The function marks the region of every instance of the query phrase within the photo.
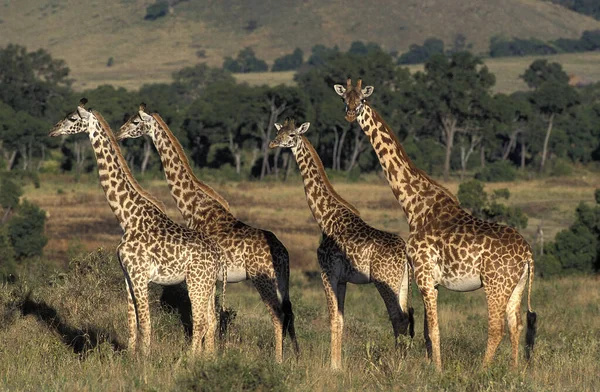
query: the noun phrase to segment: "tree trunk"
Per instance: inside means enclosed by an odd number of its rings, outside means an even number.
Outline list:
[[[482,145],[480,147],[480,167],[483,168],[485,167],[485,162],[486,164],[485,157],[485,147],[486,146]]]
[[[363,137],[364,133],[362,131],[359,127],[355,127],[355,131],[354,146],[353,152],[351,156],[351,159],[346,171],[350,172],[356,163],[359,156],[365,149],[363,144],[365,137]]]
[[[517,137],[521,131],[521,130],[517,129],[511,133],[509,140],[509,143],[505,146],[502,157],[502,160],[507,160],[508,156],[513,149],[515,148],[516,144]]]
[[[336,170],[341,170],[341,157],[343,149],[343,145],[348,131],[348,128],[344,128],[344,129],[338,143],[337,151],[336,164]]]
[[[38,163],[36,171],[37,170],[38,172],[45,161],[45,145],[43,144],[40,145],[41,151],[41,159]]]
[[[13,150],[8,159],[7,160],[7,170],[10,171],[14,166],[17,154],[17,150]]]
[[[270,101],[270,113],[269,120],[266,131],[262,131],[262,148],[263,158],[261,170],[260,179],[262,180],[266,174],[270,173],[270,168],[268,160],[269,154],[269,149],[268,145],[270,140],[271,131],[273,127],[279,116],[285,110],[286,106],[286,102],[283,102],[278,108],[275,104],[275,99],[273,96]]]
[[[290,153],[286,154],[285,153],[284,160],[285,173],[284,175],[283,182],[286,182],[289,175],[290,169],[292,165],[291,166],[292,158],[291,160],[292,154]]]
[[[27,146],[24,144],[20,146],[20,153],[22,161],[22,170],[25,171],[27,170],[28,166],[28,161]]]
[[[471,135],[470,146],[467,152],[465,154],[465,148],[461,143],[461,171],[460,180],[462,181],[464,177],[466,170],[467,164],[470,157],[481,140],[483,138],[480,136]]]
[[[332,128],[334,132],[334,139],[332,165],[332,170],[336,170],[337,156],[337,151],[339,139],[339,134],[336,126],[332,127]]]
[[[274,156],[274,165],[273,170],[274,168],[274,174],[277,179],[279,178],[279,164],[278,166],[279,157],[281,153],[281,148],[276,148]]]
[[[448,117],[443,117],[442,119],[443,135],[445,138],[446,149],[444,167],[444,180],[448,180],[449,176],[451,156],[452,152],[454,137],[456,132],[456,128],[457,120],[450,116]]]
[[[241,169],[241,152],[239,151],[239,147],[234,141],[232,132],[229,132],[228,137],[229,135],[228,147],[231,153],[234,157],[236,174],[240,175]]]
[[[543,171],[546,159],[549,139],[552,129],[553,125],[553,121],[555,114],[553,113],[549,116],[548,127],[544,141],[543,149],[542,153],[542,157],[539,171],[541,172]]]
[[[144,151],[143,160],[141,166],[141,173],[144,174],[146,170],[152,151],[151,147],[151,143],[147,140],[145,140],[144,147]]]

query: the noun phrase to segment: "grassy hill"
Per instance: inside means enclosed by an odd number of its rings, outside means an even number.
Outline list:
[[[534,37],[546,40],[560,38],[578,38],[584,30],[600,29],[600,21],[540,0],[509,0],[502,2],[491,0],[376,0],[369,2],[357,0],[336,0],[325,2],[314,0],[277,2],[258,0],[247,6],[242,2],[229,0],[213,1],[178,1],[168,15],[155,21],[144,20],[146,9],[155,0],[92,0],[86,1],[22,0],[18,2],[4,1],[0,8],[0,45],[19,43],[31,49],[46,48],[56,57],[66,59],[79,89],[109,83],[131,88],[150,81],[169,81],[171,72],[203,60],[212,65],[221,65],[224,56],[235,56],[242,47],[252,46],[259,57],[270,61],[299,47],[307,53],[313,45],[320,43],[345,49],[355,40],[378,42],[389,50],[405,51],[412,43],[422,43],[426,37],[440,37],[450,46],[457,34],[463,34],[476,52],[486,52],[490,37],[499,34],[524,38]],[[111,56],[115,60],[112,67],[105,66]],[[201,59],[197,54],[200,50],[204,53]]]

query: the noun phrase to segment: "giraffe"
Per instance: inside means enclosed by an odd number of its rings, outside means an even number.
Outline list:
[[[508,322],[512,352],[512,364],[515,369],[518,365],[519,338],[522,328],[520,309],[523,291],[528,279],[526,358],[530,358],[535,338],[536,316],[531,307],[531,291],[534,274],[533,256],[530,246],[516,230],[510,227],[477,219],[461,208],[456,198],[447,190],[415,166],[390,128],[366,100],[375,89],[371,86],[363,87],[360,79],[354,87],[348,78],[346,87],[338,84],[333,87],[345,104],[345,119],[351,123],[356,120],[372,144],[394,194],[406,215],[410,230],[406,246],[408,257],[413,265],[415,280],[423,297],[425,312],[425,337],[428,358],[432,359],[440,372],[442,367],[437,309],[437,287],[441,285],[453,291],[471,291],[484,287],[488,308],[488,340],[483,365],[487,366],[491,362],[504,333],[504,314]]]
[[[209,186],[200,181],[194,174],[181,145],[167,125],[157,113],[150,114],[146,113],[146,106],[142,103],[137,114],[131,117],[121,128],[116,137],[120,140],[149,135],[159,153],[171,194],[188,227],[205,233],[218,244],[225,258],[227,275],[225,281],[234,283],[250,279],[270,313],[275,333],[275,358],[278,363],[283,361],[283,339],[288,331],[297,356],[299,351],[295,333],[294,316],[289,296],[289,258],[287,250],[272,232],[250,226],[239,220],[231,213],[227,201]],[[218,280],[223,280],[223,276],[218,276]]]
[[[202,354],[204,346],[207,353],[213,353],[216,322],[214,298],[220,256],[218,246],[205,235],[175,223],[165,213],[161,203],[140,187],[131,174],[118,145],[107,123],[98,112],[85,109],[87,99],[83,98],[76,109],[55,125],[48,136],[68,135],[87,132],[96,157],[100,182],[108,202],[124,233],[117,250],[117,256],[124,273],[128,297],[128,317],[129,351],[134,354],[138,347],[138,328],[141,339],[141,351],[144,356],[149,352],[151,331],[148,296],[148,283],[153,282],[165,285],[175,284],[186,281],[192,306],[193,323],[192,354]]]
[[[293,120],[288,119],[282,124],[276,123],[277,135],[270,143],[270,148],[281,147],[291,149],[296,159],[303,178],[307,201],[312,214],[322,231],[323,239],[317,251],[318,259],[322,271],[321,275],[328,305],[331,333],[331,368],[340,369],[342,364],[341,352],[344,316],[344,303],[347,283],[361,284],[374,283],[386,306],[392,324],[395,340],[401,334],[405,335],[409,326],[411,338],[413,334],[412,309],[408,307],[410,285],[409,270],[405,250],[405,243],[399,235],[378,230],[370,226],[361,219],[356,208],[339,196],[329,181],[317,152],[303,134],[308,130],[310,123],[306,122],[297,129]]]

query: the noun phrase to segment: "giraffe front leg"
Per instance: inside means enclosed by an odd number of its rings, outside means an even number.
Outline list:
[[[433,361],[438,371],[442,371],[442,364],[441,357],[439,328],[437,310],[437,289],[431,287],[427,287],[420,290],[423,297],[425,312],[425,318],[424,329],[428,358]]]
[[[135,354],[137,347],[138,321],[136,308],[134,296],[132,289],[129,283],[129,278],[130,277],[126,276],[125,280],[127,292],[127,297],[128,307],[127,311],[128,327],[128,351],[131,355]]]
[[[134,298],[133,298],[137,312],[137,316],[141,338],[141,351],[143,355],[147,355],[150,349],[151,335],[151,327],[148,294],[148,285],[146,279],[140,279],[140,282],[132,282],[133,288],[132,293],[133,291]]]
[[[331,357],[331,368],[335,370],[341,369],[342,365],[341,352],[341,329],[339,326],[340,318],[339,320],[338,287],[338,283],[337,278],[335,278],[330,274],[326,272],[321,272],[322,280],[327,301],[330,324],[331,341],[330,345]],[[345,289],[343,289],[344,293],[345,295]]]

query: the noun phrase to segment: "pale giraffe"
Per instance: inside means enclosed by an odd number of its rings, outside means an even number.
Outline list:
[[[230,212],[228,202],[210,187],[199,180],[194,174],[181,145],[167,125],[157,113],[147,114],[143,103],[138,112],[123,125],[116,137],[119,140],[149,135],[159,153],[169,188],[178,208],[189,227],[204,233],[217,242],[225,258],[227,266],[227,282],[237,282],[250,279],[270,312],[275,332],[275,360],[280,363],[283,358],[283,339],[288,331],[297,355],[298,347],[295,334],[294,317],[289,296],[289,258],[287,250],[272,232],[250,226],[239,220]]]
[[[360,79],[354,88],[348,78],[346,87],[336,84],[334,89],[344,102],[347,122],[357,121],[373,146],[393,192],[405,213],[410,229],[410,234],[407,240],[407,252],[414,269],[415,280],[423,297],[425,308],[425,335],[428,357],[433,359],[438,370],[442,369],[437,308],[437,285],[456,291],[471,291],[484,287],[487,299],[489,324],[487,348],[484,360],[484,366],[490,363],[503,336],[505,315],[508,321],[512,350],[512,363],[515,368],[518,364],[519,335],[522,329],[520,306],[524,288],[529,277],[527,313],[526,354],[528,359],[533,348],[535,335],[536,314],[532,311],[530,300],[534,271],[533,256],[530,246],[516,230],[510,227],[477,219],[461,208],[456,198],[448,191],[415,166],[390,128],[365,99],[375,90],[372,86],[362,88]]]
[[[161,204],[139,186],[129,170],[110,128],[98,112],[85,110],[84,106],[87,100],[82,99],[77,109],[55,125],[49,136],[69,135],[84,132],[88,134],[96,157],[100,182],[110,206],[124,232],[122,239],[117,248],[117,255],[125,276],[128,298],[129,351],[135,353],[138,343],[138,327],[141,337],[141,352],[148,353],[151,333],[148,294],[148,283],[153,282],[165,285],[177,284],[185,280],[187,284],[192,308],[193,326],[192,353],[201,353],[203,342],[207,353],[213,352],[216,323],[214,298],[220,253],[217,245],[203,234],[175,223],[164,212]]]
[[[277,135],[270,143],[271,148],[279,147],[291,149],[296,159],[303,178],[307,202],[313,216],[323,233],[323,239],[318,249],[318,261],[322,270],[321,274],[328,305],[331,331],[331,368],[340,369],[343,361],[341,352],[344,318],[344,303],[347,283],[361,284],[374,283],[385,304],[391,321],[396,342],[399,335],[406,334],[409,326],[411,338],[414,334],[412,315],[412,308],[409,308],[410,273],[405,251],[405,244],[400,236],[372,228],[359,217],[359,212],[349,203],[340,197],[331,185],[319,156],[307,138],[302,135],[311,125],[307,122],[296,128],[293,120],[286,120],[283,125],[276,123]]]

